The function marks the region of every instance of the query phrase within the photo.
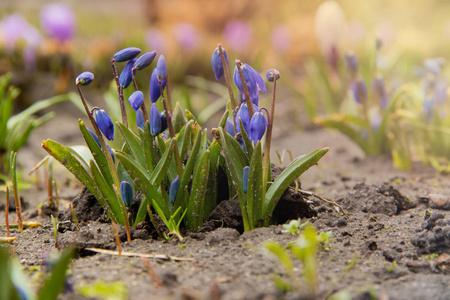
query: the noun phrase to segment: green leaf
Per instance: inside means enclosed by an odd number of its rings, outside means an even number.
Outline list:
[[[166,148],[166,150],[156,166],[152,175],[151,176],[150,181],[153,186],[159,186],[165,177],[172,161],[172,157],[173,153],[174,145],[177,141],[171,140],[169,147]]]
[[[263,209],[262,219],[264,220],[267,226],[270,219],[270,216],[274,209],[277,203],[281,196],[291,183],[295,181],[298,177],[312,166],[317,164],[320,159],[329,151],[329,148],[322,148],[313,151],[305,155],[299,157],[292,161],[273,183],[267,191],[265,197],[265,201]]]
[[[200,227],[201,227],[205,219],[204,212],[204,205],[206,194],[208,190],[207,183],[208,183],[208,179],[210,163],[210,151],[206,150],[200,159],[197,167],[194,173],[188,207],[187,220],[186,218],[187,227],[190,231],[194,231]]]
[[[286,251],[279,243],[273,241],[269,241],[264,244],[265,248],[276,257],[281,264],[289,275],[293,275],[293,264],[292,260]]]
[[[183,161],[188,149],[192,142],[191,139],[192,130],[192,126],[194,126],[194,121],[191,120],[185,125],[183,135],[178,137],[177,140],[179,142],[178,147],[180,155],[181,160]]]
[[[147,122],[146,122],[144,131],[140,130],[141,136],[141,146],[143,150],[144,148],[144,154],[147,172],[148,170],[151,174],[152,173],[157,163],[155,153],[155,149],[153,145],[153,139],[150,133],[149,127],[149,123]]]
[[[118,122],[116,122],[116,124],[119,128],[120,132],[134,157],[141,166],[145,167],[146,165],[144,157],[144,153],[141,146],[141,142],[138,136],[123,124]]]
[[[242,120],[239,117],[239,123],[240,131],[246,150],[249,159],[252,157],[253,153],[253,145],[251,141],[248,136],[248,135],[243,126]]]
[[[133,226],[138,226],[136,225],[143,221],[144,221],[147,213],[147,207],[150,203],[146,196],[144,194],[141,199],[141,202],[138,211],[136,215],[136,219],[135,220]]]
[[[206,194],[204,208],[204,215],[206,219],[211,212],[217,205],[217,196],[218,192],[217,187],[217,174],[219,167],[219,161],[220,155],[222,148],[218,142],[214,141],[213,142],[208,149],[210,152],[210,169],[209,173],[207,186],[208,190]]]
[[[218,125],[218,127],[220,127],[225,128],[227,120],[228,116],[229,118],[230,111],[227,109],[224,113]],[[228,102],[229,106],[231,106],[231,103],[229,99]],[[227,106],[228,108],[228,105]]]
[[[255,147],[250,163],[248,182],[247,199],[247,206],[248,216],[251,223],[254,228],[258,227],[258,224],[261,217],[263,204],[263,183],[262,156],[261,143],[262,142],[258,141]]]
[[[94,158],[89,149],[85,146],[79,145],[75,145],[77,146],[70,146],[66,147],[68,150],[78,158],[80,162],[86,166],[86,168],[89,168],[90,162],[90,161],[94,161]]]
[[[42,300],[57,299],[58,295],[62,292],[65,285],[66,271],[68,268],[71,260],[74,255],[74,249],[65,249],[61,254],[59,258],[57,263],[53,266],[52,271],[49,277],[45,280],[43,285],[38,294],[38,299]]]
[[[174,109],[172,117],[173,125],[175,133],[180,132],[181,128],[185,125],[187,121],[186,120],[183,112],[179,103],[180,102],[177,102]]]

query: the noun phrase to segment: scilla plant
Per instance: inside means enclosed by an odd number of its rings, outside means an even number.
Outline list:
[[[155,222],[152,211],[156,212],[168,228],[169,234],[161,233],[166,238],[175,235],[181,239],[180,226],[183,221],[186,228],[192,231],[199,228],[220,199],[218,192],[218,173],[221,168],[228,177],[230,197],[238,193],[244,218],[244,229],[248,231],[270,223],[271,213],[282,193],[301,173],[314,164],[327,152],[328,148],[315,151],[295,161],[275,182],[271,183],[269,155],[274,102],[272,106],[272,115],[267,123],[263,109],[257,109],[258,91],[266,88],[261,76],[248,65],[237,62],[234,79],[238,88],[243,91],[239,96],[240,108],[234,98],[228,69],[226,53],[219,45],[219,55],[213,54],[212,65],[215,72],[226,76],[230,95],[228,108],[220,122],[214,139],[208,140],[206,129],[202,129],[193,114],[187,110],[183,112],[178,103],[172,108],[168,71],[164,56],[160,55],[150,78],[150,92],[151,108],[147,109],[144,94],[139,90],[135,80],[136,73],[150,65],[156,56],[156,52],[149,52],[136,58],[142,50],[134,47],[126,48],[116,53],[111,60],[117,88],[122,121],[114,124],[105,111],[97,107],[89,108],[81,90],[82,86],[90,84],[95,76],[89,72],[81,73],[75,81],[81,100],[93,129],[89,130],[81,119],[79,125],[87,146],[66,147],[52,140],[45,140],[42,147],[70,171],[94,194],[112,221],[124,225],[127,229],[128,239],[131,239],[129,227],[143,221],[148,213],[151,221]],[[124,98],[124,90],[132,84],[134,91],[127,100],[135,112],[137,130],[130,129]],[[122,138],[122,149],[112,149],[106,142],[113,140],[115,128],[119,130]],[[280,75],[274,70],[269,72],[269,76],[275,84]],[[251,204],[245,204],[244,185],[249,192]],[[244,182],[243,175],[245,165],[249,170],[249,180]],[[117,76],[116,63],[127,63]],[[261,140],[265,134],[264,164]],[[140,195],[140,202],[133,198],[138,190]],[[257,105],[244,106],[251,104],[250,97]],[[158,109],[158,102],[163,108],[162,113]]]

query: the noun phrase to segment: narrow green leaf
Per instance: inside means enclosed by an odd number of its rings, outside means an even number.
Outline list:
[[[253,154],[253,145],[248,135],[243,126],[242,120],[240,119],[239,118],[239,123],[241,135],[245,145],[246,151],[248,155],[248,159],[252,159],[251,158]]]
[[[208,150],[210,151],[210,167],[207,186],[207,191],[205,199],[204,210],[204,215],[206,219],[211,212],[217,205],[217,193],[218,195],[217,186],[217,174],[219,166],[219,159],[222,148],[218,142],[214,141],[210,146]]]
[[[176,141],[172,140],[170,144],[166,149],[166,150],[156,166],[151,176],[150,181],[153,186],[159,186],[167,174],[167,172],[172,161],[172,159],[174,144]]]
[[[218,127],[220,127],[225,128],[227,119],[229,117],[230,111],[227,109],[224,113],[218,125]],[[231,107],[231,103],[230,100],[228,100],[228,103]]]
[[[136,215],[136,218],[134,222],[133,226],[138,226],[136,225],[143,221],[144,221],[147,213],[147,206],[148,206],[150,202],[149,201],[145,195],[143,195],[141,199],[141,202],[138,211]]]
[[[141,166],[145,167],[146,165],[143,151],[139,137],[122,123],[116,122],[116,124],[118,127],[122,136],[126,142],[134,158],[138,161]]]
[[[258,224],[261,217],[263,204],[263,183],[262,156],[261,143],[259,140],[254,149],[250,164],[248,181],[247,200],[247,207],[249,219],[252,223],[253,227],[258,227]]]
[[[151,174],[152,173],[157,163],[155,153],[155,149],[153,145],[153,139],[150,133],[149,127],[149,123],[147,122],[146,122],[144,131],[140,130],[141,134],[141,141],[142,149],[144,149],[144,154],[147,172],[148,170]]]

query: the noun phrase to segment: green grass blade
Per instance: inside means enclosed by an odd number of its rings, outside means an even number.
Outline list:
[[[247,199],[247,207],[248,215],[250,222],[252,222],[253,227],[258,227],[258,224],[261,217],[263,204],[263,191],[262,156],[261,143],[259,140],[255,147],[250,163],[248,182]]]

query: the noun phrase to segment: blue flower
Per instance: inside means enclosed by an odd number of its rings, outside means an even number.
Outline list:
[[[346,66],[347,70],[348,69],[352,76],[356,76],[358,71],[358,59],[354,52],[350,51],[344,56],[344,62]]]
[[[233,121],[229,118],[227,118],[226,125],[225,129],[227,133],[231,135],[231,136],[235,136],[235,127]]]
[[[172,181],[170,184],[169,189],[169,199],[172,204],[173,204],[176,198],[178,191],[178,190],[180,186],[180,180],[178,174]]]
[[[120,74],[119,79],[119,85],[124,89],[128,87],[132,81],[132,71],[134,64],[136,61],[136,59],[132,59],[126,64],[124,68]],[[136,72],[134,69],[134,74],[136,74]]]
[[[157,107],[155,103],[152,103],[150,110],[150,133],[153,135],[158,135],[162,132],[161,130],[162,126],[161,121],[161,117]]]
[[[95,113],[95,117],[97,125],[106,138],[111,141],[114,139],[114,127],[113,123],[111,119],[106,112],[102,109],[96,109],[94,115]]]
[[[144,96],[142,92],[140,91],[136,91],[132,93],[128,99],[134,111],[138,111],[142,104],[144,100]]]
[[[240,133],[239,118],[242,120],[243,127],[248,134],[250,127],[250,118],[247,104],[245,103],[243,103],[236,114],[235,121],[236,127],[236,131]],[[254,104],[253,103],[254,111],[258,111],[258,107]]]
[[[131,205],[133,201],[133,189],[130,183],[126,181],[122,181],[120,184],[120,191],[123,204],[127,207],[131,206]]]
[[[138,109],[136,112],[136,122],[137,126],[143,130],[144,130],[145,122],[144,123],[143,113],[141,109]]]
[[[113,61],[118,62],[123,62],[128,61],[134,58],[141,53],[141,49],[134,47],[127,47],[129,48],[125,48],[115,53],[113,57]]]
[[[153,103],[157,102],[157,101],[161,95],[161,93],[158,81],[157,74],[157,69],[155,68],[152,73],[150,81],[150,94],[151,102]],[[166,83],[165,79],[164,79],[160,81],[164,91]]]
[[[246,193],[247,193],[248,187],[249,168],[249,166],[247,166],[243,168],[243,192]]]
[[[141,70],[145,68],[151,64],[156,56],[156,51],[151,51],[153,52],[148,52],[142,55],[138,58],[134,64],[133,69],[136,70]]]
[[[251,120],[250,125],[250,129],[249,138],[255,143],[257,143],[263,136],[265,132],[268,125],[268,123],[266,118],[264,114],[260,109],[259,111],[255,112]]]
[[[160,55],[157,63],[156,72],[157,79],[161,80],[166,79],[167,73],[167,68],[166,61],[163,55]]]
[[[261,75],[256,71],[248,64],[242,63],[241,65],[241,69],[244,76],[245,81],[247,85],[250,98],[254,105],[258,105],[259,99],[258,91],[262,91],[262,92],[266,93],[265,83]],[[243,86],[239,72],[236,65],[234,72],[233,78],[236,85],[242,94],[244,94]]]
[[[280,79],[280,72],[276,69],[271,69],[267,71],[266,76],[266,77],[269,82],[274,82],[272,81],[276,80]]]
[[[87,71],[82,73],[76,78],[75,84],[77,85],[81,84],[82,85],[88,85],[94,80],[94,76],[93,73]]]
[[[215,76],[216,80],[220,80],[224,75],[224,71],[222,61],[220,54],[219,48],[217,47],[213,53],[211,60],[212,69],[213,69]],[[224,48],[222,48],[223,53],[227,64],[228,64],[228,59],[227,54]]]
[[[102,148],[101,145],[100,141],[97,135],[92,131],[88,128],[87,129],[88,131],[99,147]],[[107,144],[107,148],[109,152],[110,153],[113,160],[114,163],[115,161],[115,157],[113,152],[110,146],[108,145]]]
[[[365,84],[363,80],[359,79],[358,79],[351,84],[351,88],[354,98],[357,103],[362,104],[366,102],[367,100],[367,89]]]

